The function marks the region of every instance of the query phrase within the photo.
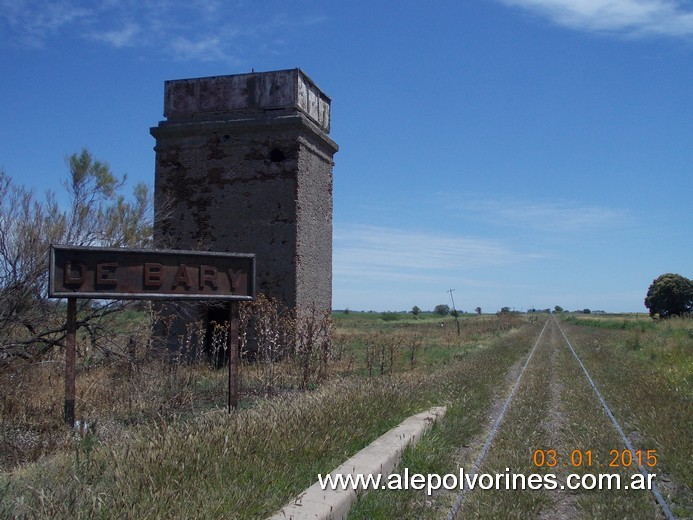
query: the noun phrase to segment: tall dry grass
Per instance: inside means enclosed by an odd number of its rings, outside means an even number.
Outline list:
[[[514,350],[493,342],[510,329],[496,318],[465,322],[461,338],[438,324],[412,323],[361,328],[335,327],[331,316],[308,311],[298,315],[286,314],[272,302],[260,300],[242,319],[243,347],[246,359],[241,368],[241,409],[229,415],[225,410],[226,372],[216,368],[217,355],[227,344],[223,326],[213,329],[212,352],[195,363],[178,362],[151,356],[152,344],[142,337],[131,343],[128,335],[122,335],[119,355],[88,357],[84,338],[80,339],[80,359],[77,382],[77,414],[87,429],[75,433],[62,425],[63,367],[60,351],[38,363],[15,363],[0,370],[0,384],[9,390],[0,395],[1,433],[0,516],[57,517],[201,517],[260,518],[272,512],[314,480],[319,472],[328,471],[402,419],[431,405],[462,400],[467,420],[481,415],[492,391],[492,382],[481,377],[487,366],[499,371],[525,347]],[[181,351],[203,352],[203,327],[194,323],[181,338]],[[367,343],[377,349],[370,374],[363,348]]]
[[[5,496],[1,500],[0,513],[34,517],[118,517],[255,518],[267,515],[310,484],[319,472],[327,472],[406,416],[420,410],[428,402],[422,390],[425,378],[410,377],[405,380],[382,379],[337,381],[328,383],[315,391],[258,401],[255,406],[229,415],[219,410],[150,421],[130,430],[125,438],[108,442],[101,440],[99,431],[75,439],[72,451],[14,471],[0,480]]]

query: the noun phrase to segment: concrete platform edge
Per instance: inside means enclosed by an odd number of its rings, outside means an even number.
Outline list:
[[[331,475],[341,474],[345,476],[350,474],[354,477],[358,474],[382,474],[385,479],[400,461],[403,451],[408,445],[417,443],[425,432],[438,420],[443,417],[446,411],[446,407],[435,407],[410,417],[363,449],[334,470]],[[365,493],[366,489],[352,490],[323,490],[318,481],[267,520],[344,520],[360,494]]]

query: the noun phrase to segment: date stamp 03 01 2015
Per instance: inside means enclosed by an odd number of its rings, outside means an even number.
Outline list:
[[[535,467],[545,467],[552,468],[561,465],[576,468],[581,467],[585,468],[600,467],[604,467],[605,462],[598,462],[592,450],[573,449],[568,456],[561,457],[555,449],[536,449],[533,454],[532,461]],[[621,467],[642,467],[652,468],[657,465],[657,459],[656,450],[652,449],[648,450],[636,450],[632,452],[627,449],[611,449],[609,453],[608,467],[616,468]]]

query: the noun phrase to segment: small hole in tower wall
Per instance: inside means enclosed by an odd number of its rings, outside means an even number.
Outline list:
[[[274,148],[270,153],[270,161],[273,162],[281,162],[285,160],[285,156],[283,152],[279,149],[278,148]]]

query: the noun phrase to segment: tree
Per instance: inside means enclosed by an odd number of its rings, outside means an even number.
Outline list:
[[[150,192],[145,184],[137,184],[131,201],[119,193],[125,183],[126,177],[118,178],[112,173],[108,164],[94,159],[87,149],[67,157],[68,175],[63,184],[69,196],[69,207],[64,211],[58,204],[55,195],[49,192],[44,200],[37,199],[33,192],[14,183],[4,171],[0,170],[0,360],[14,356],[33,357],[63,343],[65,335],[64,310],[60,301],[47,299],[49,244],[122,247],[146,247],[152,245],[151,212],[152,208]],[[94,302],[82,299],[79,311],[79,325],[89,334],[94,347],[98,348],[103,337],[113,325],[106,318],[126,305],[121,302]]]
[[[671,273],[667,273],[660,276],[653,281],[648,290],[644,303],[649,310],[650,316],[658,315],[663,318],[677,315],[679,316],[693,311],[693,281],[681,275]]]
[[[557,305],[554,308],[554,313],[558,313],[557,314],[564,312],[564,310],[561,306]]]
[[[418,306],[414,306],[411,311],[414,316],[418,316],[421,312],[421,310]]]
[[[475,308],[475,311],[479,316],[482,312],[481,306],[480,308],[479,306]]]
[[[446,316],[450,314],[450,307],[446,304],[439,304],[441,305],[437,305],[434,309],[434,313],[435,313],[442,316]]]

